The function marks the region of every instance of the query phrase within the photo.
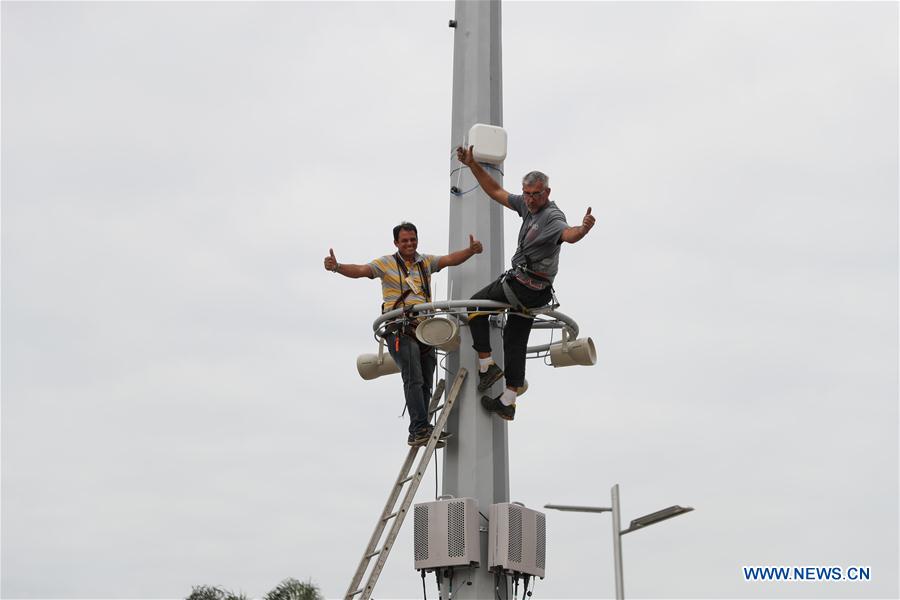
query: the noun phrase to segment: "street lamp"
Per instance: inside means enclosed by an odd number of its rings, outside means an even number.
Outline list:
[[[619,487],[616,483],[611,489],[611,508],[599,507],[546,504],[544,508],[574,512],[590,512],[595,513],[612,512],[613,549],[614,553],[616,600],[624,600],[624,589],[622,559],[621,536],[648,526],[694,510],[692,507],[683,507],[676,505],[648,514],[632,520],[628,528],[623,531],[620,524],[619,493]]]

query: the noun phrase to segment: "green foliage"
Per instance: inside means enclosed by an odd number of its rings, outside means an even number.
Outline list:
[[[224,589],[220,587],[212,586],[194,586],[190,594],[185,600],[248,600],[246,596],[242,593],[236,595],[230,591]]]
[[[324,598],[315,584],[310,580],[306,582],[301,582],[293,578],[289,578],[284,580],[268,593],[263,600],[324,600]]]
[[[310,580],[306,582],[301,582],[293,578],[289,578],[284,580],[264,596],[264,600],[325,600],[318,587]],[[186,600],[249,600],[244,593],[235,594],[220,587],[212,586],[194,586]]]

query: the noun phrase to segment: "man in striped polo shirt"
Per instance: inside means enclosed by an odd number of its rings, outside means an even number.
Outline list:
[[[445,267],[459,265],[483,250],[482,244],[470,234],[469,247],[443,256],[417,254],[418,239],[416,226],[404,221],[393,229],[394,244],[398,251],[392,255],[385,255],[366,264],[357,265],[338,262],[332,249],[324,260],[325,269],[352,278],[380,278],[382,282],[383,303],[382,313],[399,308],[407,309],[419,304],[432,301],[431,294],[430,276]],[[425,445],[433,432],[427,412],[436,364],[435,348],[419,343],[414,334],[414,323],[402,328],[395,326],[384,335],[388,350],[401,371],[407,409],[410,420],[408,442],[410,446]]]

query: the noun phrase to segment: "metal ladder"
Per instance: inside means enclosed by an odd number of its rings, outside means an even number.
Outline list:
[[[411,447],[404,462],[399,475],[392,487],[387,501],[354,576],[343,599],[350,600],[359,595],[361,600],[369,600],[406,515],[436,448],[436,444],[454,406],[467,372],[465,368],[460,368],[454,380],[445,404],[437,405],[445,388],[445,380],[440,380],[429,404],[429,415],[441,410],[434,427],[433,432],[415,469],[411,475],[410,468],[418,452],[418,447]],[[383,544],[376,549],[387,524],[390,520],[394,521]],[[377,560],[364,584],[359,587],[372,559],[377,556]],[[410,483],[398,509],[396,504],[406,483]]]

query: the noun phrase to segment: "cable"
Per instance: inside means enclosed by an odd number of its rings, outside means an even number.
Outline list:
[[[438,500],[438,481],[439,477],[438,472],[438,462],[439,461],[435,460],[435,500]]]
[[[524,577],[524,587],[522,600],[526,600],[526,596],[530,595],[528,592],[528,587],[531,576],[529,574],[525,574]]]
[[[426,570],[422,568],[421,573],[423,592],[423,596],[424,600],[427,600],[427,595],[425,579],[426,577]]]
[[[480,185],[476,185],[465,192],[461,192],[457,186],[453,186],[451,189],[451,194],[455,196],[460,197],[465,195],[477,189],[479,189]]]
[[[549,366],[551,364],[547,359],[549,356],[549,350],[544,356],[544,364]],[[554,330],[552,329],[551,328],[550,342],[551,346],[553,342],[553,336]]]
[[[495,573],[495,592],[496,600],[509,600],[509,581],[510,573],[502,569],[498,569]],[[502,597],[500,593],[501,582],[502,582],[503,589]]]
[[[461,176],[461,172],[463,168],[469,168],[465,165],[462,165],[450,171],[450,177],[452,177],[454,173],[458,173],[456,184],[451,187],[451,194],[460,197],[465,195],[479,188],[480,184],[475,185],[474,187],[464,192],[460,192],[459,187]],[[502,178],[505,173],[495,166],[487,163],[483,163],[479,162],[482,168],[492,170],[500,174]],[[463,146],[467,146],[467,142],[464,142]]]
[[[472,571],[471,567],[468,567],[469,571],[469,574],[465,582],[464,582],[458,587],[462,587],[466,585],[472,585],[471,582],[471,575]]]
[[[448,377],[448,378],[452,379],[456,377],[458,371],[452,371],[447,367],[442,365],[441,368],[447,373]]]
[[[451,172],[451,178],[453,173],[454,172],[458,172],[456,183],[451,188],[451,193],[459,193],[459,185],[461,178],[461,170],[466,166],[460,162],[460,167]],[[467,137],[463,141],[463,147],[468,148]],[[451,150],[451,157],[452,157],[456,150]]]
[[[495,171],[501,175],[505,173],[495,166],[489,163],[484,163],[478,162],[483,168]],[[462,165],[452,170],[449,174],[451,176],[455,173],[465,168],[469,168],[465,165]]]

